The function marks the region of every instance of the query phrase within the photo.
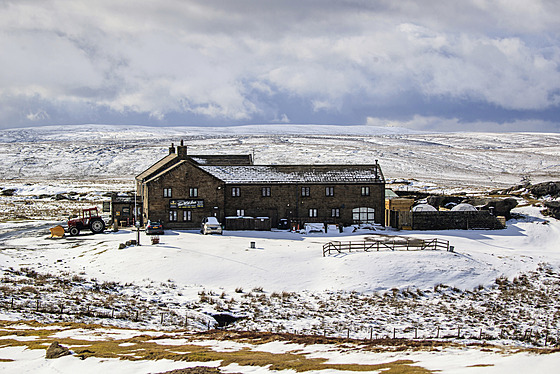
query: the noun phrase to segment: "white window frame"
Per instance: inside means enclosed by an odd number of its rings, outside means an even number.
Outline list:
[[[312,218],[317,218],[318,216],[318,209],[316,208],[310,208],[309,211],[309,217]]]
[[[310,187],[302,187],[301,190],[301,196],[304,197],[310,197]]]
[[[361,189],[361,196],[370,196],[370,187],[368,186],[362,186]]]
[[[189,189],[189,197],[193,198],[194,197],[198,197],[198,187],[192,187],[190,188]]]
[[[169,213],[169,222],[177,222],[178,217],[177,210],[170,210]]]
[[[190,210],[184,210],[183,213],[183,221],[190,222],[192,221],[192,211]]]
[[[332,208],[331,211],[331,217],[335,218],[339,218],[340,216],[340,208]]]
[[[332,186],[329,186],[325,187],[325,196],[329,197],[333,197],[334,195],[334,187]]]
[[[243,209],[237,209],[237,211],[236,212],[238,217],[242,217],[245,216],[245,210]]]
[[[163,197],[166,198],[171,198],[172,196],[172,188],[164,188],[163,191]]]
[[[240,187],[232,187],[231,193],[232,197],[239,197],[240,195]]]

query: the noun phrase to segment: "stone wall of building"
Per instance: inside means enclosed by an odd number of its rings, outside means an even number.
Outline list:
[[[460,229],[500,229],[504,228],[503,223],[495,216],[488,211],[475,211],[471,212],[465,211],[439,211],[435,212],[412,212],[412,230],[437,230]]]

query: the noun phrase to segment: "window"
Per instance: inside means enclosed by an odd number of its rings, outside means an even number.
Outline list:
[[[326,196],[334,196],[334,187],[327,187],[325,188]]]
[[[176,222],[177,220],[177,211],[175,210],[170,210],[169,213],[169,221],[172,222]]]
[[[362,187],[361,188],[361,195],[364,196],[370,196],[370,187],[368,186],[364,186]]]
[[[170,188],[164,188],[163,191],[163,197],[166,198],[171,198],[172,196],[172,189]]]
[[[262,196],[265,197],[270,197],[271,195],[271,188],[269,187],[262,187]]]
[[[301,194],[302,197],[309,197],[310,195],[310,187],[302,187]]]
[[[352,210],[353,218],[354,223],[374,223],[375,211],[373,208],[364,207],[360,207]]]
[[[186,211],[183,211],[183,221],[192,221],[192,211],[188,210],[184,210]]]
[[[245,216],[245,212],[244,209],[238,209],[237,212],[237,216],[241,217],[244,216]]]
[[[332,208],[331,211],[331,217],[335,218],[339,218],[340,216],[340,209],[338,208]]]
[[[240,188],[238,187],[232,187],[232,196],[236,197],[240,196]]]
[[[189,191],[189,196],[192,197],[198,197],[198,188],[194,187],[196,188],[190,188]]]
[[[318,217],[318,210],[316,208],[313,208],[309,209],[309,216],[310,218],[314,218]]]

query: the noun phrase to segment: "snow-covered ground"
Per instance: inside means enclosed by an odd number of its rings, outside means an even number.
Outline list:
[[[559,361],[558,353],[538,357],[527,350],[516,354],[467,347],[464,343],[489,340],[501,346],[536,347],[558,343],[560,295],[560,222],[540,215],[540,208],[522,203],[505,230],[442,231],[426,232],[346,229],[344,233],[240,232],[226,231],[220,236],[204,236],[194,231],[167,230],[159,244],[151,244],[150,237],[141,232],[141,246],[118,247],[137,236],[129,230],[55,240],[48,238],[48,229],[79,206],[100,205],[110,191],[132,190],[134,176],[166,154],[169,143],[185,139],[191,153],[255,153],[256,163],[369,163],[378,158],[387,179],[408,181],[401,188],[448,192],[485,190],[516,184],[528,176],[534,182],[560,179],[560,134],[427,134],[367,127],[291,127],[282,132],[270,127],[194,129],[190,128],[95,127],[0,130],[0,153],[3,158],[0,186],[5,193],[0,198],[0,266],[3,278],[0,320],[77,321],[108,324],[131,329],[157,328],[168,332],[188,322],[189,334],[216,323],[208,314],[227,313],[245,317],[234,325],[241,330],[293,332],[365,339],[374,335],[380,337],[429,338],[459,336],[458,345],[435,352],[414,351],[377,353],[324,347],[309,348],[308,356],[329,358],[329,362],[369,364],[408,359],[427,369],[448,372],[504,372],[542,365],[539,372],[552,372]],[[109,370],[124,372],[155,372],[187,367],[172,360],[125,362],[114,359],[87,358],[85,365],[74,356],[46,362],[41,351],[11,346],[0,349],[0,367],[5,372],[63,372]],[[366,241],[379,235],[397,235],[423,239],[434,238],[447,239],[456,251],[378,251],[322,255],[322,245],[332,240]],[[270,372],[265,367],[222,366],[222,372]],[[15,334],[13,326],[0,329],[0,342]],[[85,341],[95,335],[85,332]],[[3,357],[16,360],[2,363]]]

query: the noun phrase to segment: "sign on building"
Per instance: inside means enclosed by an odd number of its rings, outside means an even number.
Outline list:
[[[204,208],[204,200],[170,200],[170,209],[187,209]]]

